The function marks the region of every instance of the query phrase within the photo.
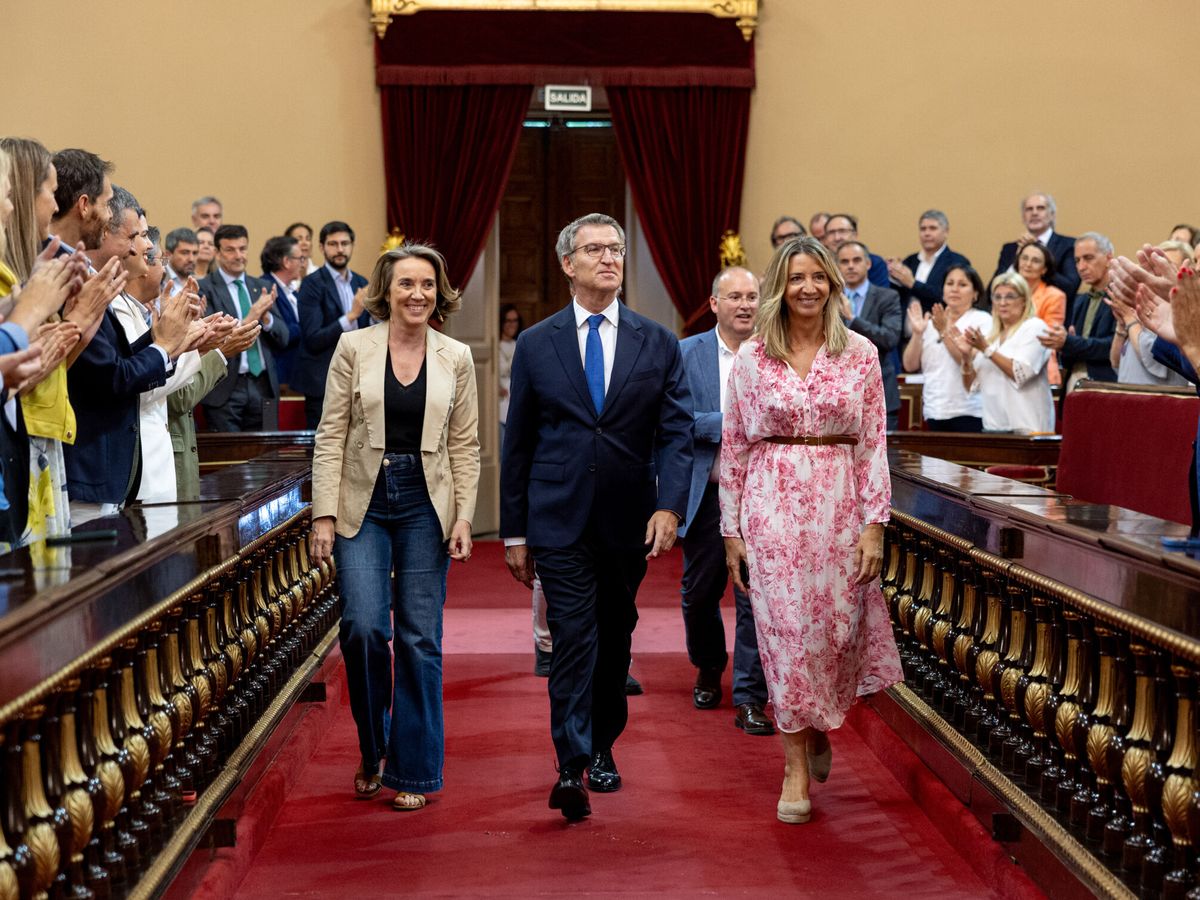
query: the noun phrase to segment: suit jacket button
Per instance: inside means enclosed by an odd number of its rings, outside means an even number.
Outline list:
[[[589,472],[595,472],[597,467],[594,463],[593,464],[589,464],[588,469]]]
[[[362,449],[363,447],[363,442],[359,441],[356,444],[356,445],[358,449]]]
[[[601,427],[597,427],[594,432],[598,435],[602,435],[603,431]]]

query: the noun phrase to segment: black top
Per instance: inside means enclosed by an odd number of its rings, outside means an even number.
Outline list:
[[[423,360],[421,368],[415,380],[407,386],[401,384],[395,375],[389,350],[385,363],[385,388],[384,392],[386,451],[390,453],[419,453],[426,401],[426,361]]]

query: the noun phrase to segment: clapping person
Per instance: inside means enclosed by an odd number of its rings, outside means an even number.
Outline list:
[[[1050,350],[1039,340],[1047,333],[1046,323],[1034,316],[1028,285],[1018,273],[1004,273],[994,278],[992,286],[992,328],[986,336],[980,328],[968,328],[957,335],[958,349],[963,356],[962,377],[964,387],[982,394],[983,429],[990,431],[1054,432],[1054,406],[1046,371]]]
[[[991,315],[975,307],[984,289],[977,271],[968,265],[956,265],[947,270],[942,289],[942,302],[933,305],[931,312],[923,312],[919,299],[909,303],[908,322],[912,336],[903,352],[902,363],[906,372],[922,372],[922,412],[927,429],[934,431],[977,432],[982,430],[982,406],[979,394],[970,392],[964,386],[961,375],[963,355],[955,339],[961,331],[970,328],[982,330],[991,326]]]
[[[314,451],[311,550],[315,562],[335,558],[343,607],[339,636],[347,670],[351,707],[357,727],[360,759],[354,778],[354,795],[365,800],[378,794],[381,783],[396,791],[392,806],[406,812],[425,807],[427,793],[443,788],[442,623],[448,561],[471,558],[471,528],[480,468],[476,382],[470,349],[429,326],[431,316],[442,320],[460,307],[459,293],[449,286],[444,258],[429,246],[408,243],[379,257],[367,287],[365,306],[380,324],[343,333],[332,355]]]

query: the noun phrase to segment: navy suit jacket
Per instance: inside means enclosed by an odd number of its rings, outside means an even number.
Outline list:
[[[1074,330],[1074,334],[1068,333],[1060,353],[1063,372],[1068,374],[1076,363],[1086,361],[1088,379],[1103,381],[1117,381],[1117,375],[1110,362],[1110,351],[1115,328],[1115,320],[1111,308],[1102,300],[1098,308],[1089,334],[1084,335],[1084,324],[1089,300],[1085,293],[1076,298],[1068,323]]]
[[[73,500],[100,503],[118,503],[124,501],[133,468],[139,425],[139,394],[163,385],[168,374],[162,352],[152,346],[153,334],[149,330],[131,345],[121,325],[109,308],[104,314],[97,332],[68,371],[68,390],[76,416],[78,433],[74,444],[64,444],[69,497]]]
[[[904,318],[898,293],[894,290],[880,287],[868,282],[867,293],[864,299],[860,315],[851,320],[847,327],[871,340],[878,349],[884,388],[887,413],[897,412],[900,408],[895,350],[901,340]]]
[[[871,264],[868,273],[868,280],[870,283],[883,288],[888,288],[890,283],[890,276],[888,272],[886,261],[881,257],[873,253],[869,254]]]
[[[1069,301],[1078,293],[1081,282],[1074,260],[1074,248],[1075,238],[1053,232],[1046,246],[1055,260],[1056,272],[1050,283],[1064,291]],[[1015,241],[1004,244],[1000,252],[998,263],[993,279],[1014,266],[1017,253]],[[1071,318],[1071,311],[1067,310],[1068,322]]]
[[[679,537],[683,537],[695,516],[707,487],[714,463],[719,453],[723,422],[720,379],[719,350],[715,329],[684,339],[680,344],[684,369],[693,405],[693,458],[686,514],[679,528]]]
[[[337,288],[326,266],[322,266],[302,280],[298,298],[298,304],[301,336],[290,385],[292,389],[308,397],[324,397],[328,370],[333,354],[343,330],[338,321],[345,313]],[[354,291],[367,285],[367,278],[351,271],[351,286]],[[358,328],[370,326],[370,315],[364,312],[358,319]]]
[[[682,518],[686,511],[692,462],[692,404],[677,338],[663,326],[620,306],[615,356],[603,410],[597,415],[586,383],[572,304],[519,335],[513,359],[509,409],[501,467],[501,537],[525,537],[528,545],[561,548],[576,545],[590,526],[600,540],[614,547],[643,546],[647,521],[657,509],[671,510]]]
[[[288,301],[284,292],[286,286],[272,274],[264,272],[261,280],[275,288],[277,292],[277,299],[272,310],[287,327],[288,337],[285,347],[275,352],[274,356],[279,385],[290,385],[300,340],[300,324],[297,312]]]
[[[915,281],[911,289],[895,283],[891,285],[900,295],[902,306],[906,308],[911,299],[918,299],[924,312],[930,312],[934,304],[943,301],[943,284],[947,273],[953,266],[970,265],[969,258],[952,250],[947,246],[934,262],[926,281]],[[904,265],[915,275],[920,264],[919,253],[913,253],[903,260]]]
[[[275,363],[275,353],[284,348],[288,338],[288,330],[285,321],[277,312],[277,304],[271,307],[271,323],[263,327],[257,342],[273,398],[279,396],[279,378]],[[238,319],[242,318],[240,306],[223,277],[219,268],[214,266],[206,277],[199,282],[200,291],[207,303],[209,312],[223,312]],[[215,407],[223,405],[227,401],[237,384],[237,377],[242,354],[227,360],[227,375],[203,398],[203,405]],[[257,301],[263,290],[270,290],[272,284],[246,274],[244,278],[251,303]]]

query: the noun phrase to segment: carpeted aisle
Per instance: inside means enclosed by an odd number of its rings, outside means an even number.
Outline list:
[[[647,693],[631,699],[631,722],[615,753],[626,787],[614,795],[592,795],[593,817],[572,826],[545,805],[554,772],[544,680],[533,677],[527,592],[509,580],[496,545],[479,544],[470,566],[454,566],[445,632],[446,788],[419,813],[392,812],[386,790],[373,802],[354,801],[350,785],[357,755],[348,706],[341,709],[283,805],[238,894],[245,897],[650,895],[670,897],[777,894],[818,897],[928,896],[932,897],[1037,896],[1014,866],[999,879],[991,869],[1003,857],[979,828],[955,830],[953,847],[850,726],[834,734],[835,768],[829,783],[814,790],[815,819],[807,826],[786,826],[773,818],[783,764],[778,738],[747,737],[733,727],[728,698],[719,710],[700,712],[690,705],[692,670],[684,654],[677,602],[678,556],[652,565],[643,593],[642,620],[635,642],[635,670]]]

